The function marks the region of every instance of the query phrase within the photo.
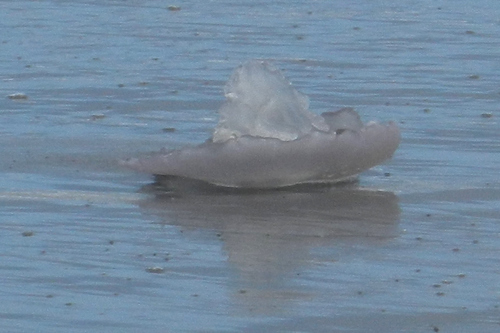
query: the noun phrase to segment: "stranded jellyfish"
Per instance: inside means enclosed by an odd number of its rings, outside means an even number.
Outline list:
[[[160,176],[171,176],[198,180],[225,187],[246,188],[274,188],[307,183],[333,183],[347,180],[391,157],[400,143],[400,131],[395,123],[380,124],[375,122],[364,124],[352,107],[318,115],[309,111],[308,97],[296,90],[277,68],[264,61],[251,60],[235,69],[224,89],[226,100],[219,110],[220,118],[211,138],[198,146],[169,151],[163,151],[149,157],[128,159],[122,163],[135,170]]]

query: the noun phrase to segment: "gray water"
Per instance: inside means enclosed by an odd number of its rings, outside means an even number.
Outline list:
[[[3,332],[422,332],[497,332],[500,328],[500,180],[499,106],[500,96],[500,6],[497,1],[255,1],[18,1],[0,1],[0,327]],[[223,101],[222,88],[234,67],[251,58],[267,59],[282,69],[298,90],[310,96],[311,110],[318,113],[353,106],[365,120],[398,121],[403,134],[402,144],[392,160],[361,175],[358,183],[338,187],[261,193],[215,193],[184,191],[170,195],[153,189],[153,178],[118,167],[118,160],[166,148],[177,148],[204,142],[217,122],[217,110]],[[179,5],[181,10],[168,10],[168,5]]]

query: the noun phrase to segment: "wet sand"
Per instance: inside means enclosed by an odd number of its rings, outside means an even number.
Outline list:
[[[104,3],[84,0],[67,2],[37,1],[1,2],[0,7],[0,154],[0,239],[0,325],[5,332],[404,332],[497,332],[500,328],[500,229],[499,134],[500,8],[494,1],[458,2],[451,4],[401,2],[388,4],[360,1],[347,5],[328,2],[181,2],[179,11],[154,1],[110,1]],[[200,143],[211,135],[223,97],[222,89],[233,68],[250,57],[270,60],[283,70],[296,87],[311,98],[311,110],[318,113],[354,106],[364,120],[397,121],[404,137],[393,159],[362,174],[358,182],[332,187],[297,188],[280,191],[220,192],[180,182],[173,191],[156,187],[152,176],[134,173],[117,165],[121,158]]]

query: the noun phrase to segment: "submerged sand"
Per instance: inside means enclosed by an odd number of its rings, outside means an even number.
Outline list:
[[[85,2],[16,1],[1,5],[0,97],[0,220],[1,328],[7,332],[397,332],[498,332],[500,325],[500,290],[498,256],[500,249],[498,110],[498,46],[499,42],[498,4],[491,1],[462,2],[446,5],[401,2],[390,4],[361,1],[348,5],[329,2],[182,2],[177,11],[155,1]],[[153,178],[118,167],[121,158],[200,143],[211,135],[223,97],[221,88],[233,68],[249,58],[263,58],[277,62],[296,87],[311,97],[311,109],[325,112],[347,106],[356,108],[363,119],[396,120],[402,130],[402,145],[392,160],[362,174],[358,182],[335,187],[302,187],[278,191],[216,191],[181,181],[168,191],[153,184]]]

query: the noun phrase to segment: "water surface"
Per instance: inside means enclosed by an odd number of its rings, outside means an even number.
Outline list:
[[[500,88],[500,8],[496,1],[380,1],[271,1],[184,1],[172,4],[155,1],[0,1],[0,171],[0,198],[1,326],[7,332],[135,332],[141,330],[152,332],[328,332],[433,332],[497,332],[500,326],[500,291],[498,254],[500,250],[499,114]],[[200,143],[209,137],[218,119],[216,112],[223,100],[222,88],[234,67],[251,58],[266,59],[283,69],[296,88],[311,98],[311,110],[318,113],[354,106],[364,120],[397,121],[403,132],[403,142],[392,160],[361,175],[359,183],[340,187],[257,193],[210,193],[196,190],[165,194],[150,186],[153,178],[120,168],[116,162],[121,158]],[[178,12],[167,9],[169,5],[180,5]]]

